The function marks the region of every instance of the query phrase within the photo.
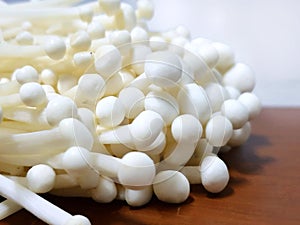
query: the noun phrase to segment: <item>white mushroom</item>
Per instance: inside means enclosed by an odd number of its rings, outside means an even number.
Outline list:
[[[158,86],[163,87],[170,87],[174,86],[178,83],[181,78],[182,70],[182,66],[178,57],[174,54],[168,51],[158,51],[153,53],[152,53],[147,56],[145,66],[145,73],[147,77],[151,80],[151,82]]]
[[[26,175],[27,183],[29,189],[36,193],[44,193],[48,192],[53,189],[53,188],[55,184],[55,179],[56,175],[55,172],[50,166],[42,164],[39,164],[34,166],[29,169]]]
[[[113,96],[110,96],[103,98],[97,103],[96,108],[96,116],[98,120],[100,125],[104,127],[108,127],[111,128],[120,125],[123,120],[125,116],[125,110],[122,103],[121,102],[117,97]]]
[[[250,122],[246,122],[240,129],[237,129],[233,130],[233,133],[227,144],[232,147],[240,146],[241,145],[245,143],[249,137],[251,133],[251,126]]]
[[[261,110],[261,103],[257,96],[255,94],[248,92],[241,94],[238,99],[238,101],[242,103],[248,110],[249,114],[249,118],[250,120],[254,119],[260,112]]]
[[[202,87],[194,83],[190,84],[188,84],[184,85],[182,89],[181,88],[178,94],[177,99],[180,108],[180,112],[183,114],[190,114],[194,116],[199,119],[203,126],[208,121],[212,113],[212,110],[209,103],[209,100],[205,91]]]
[[[152,91],[147,94],[145,99],[144,102],[145,106],[145,110],[151,110],[156,112],[160,114],[162,117],[167,126],[169,126],[172,122],[179,114],[179,108],[178,104],[176,100],[173,96],[168,93],[164,91]]]
[[[86,127],[82,123],[75,119],[69,118],[62,120],[59,124],[59,126],[50,130],[46,130],[29,133],[8,135],[1,137],[0,146],[0,150],[1,154],[7,154],[11,155],[24,154],[53,153],[63,151],[68,147],[77,145],[91,149],[93,144],[93,140],[92,136]]]
[[[128,153],[122,157],[122,162],[118,172],[118,179],[122,185],[132,189],[139,189],[151,185],[155,176],[156,170],[153,162],[151,158],[144,153],[140,152],[130,152]]]
[[[145,187],[137,190],[125,188],[125,199],[128,204],[129,205],[135,207],[139,207],[144,205],[151,201],[151,197],[152,199],[153,191],[152,186],[147,186]]]
[[[100,75],[96,74],[84,74],[79,78],[78,83],[78,84],[66,92],[64,92],[64,95],[71,97],[75,102],[78,107],[83,107],[91,109],[94,109],[98,99],[101,99],[105,92],[106,87],[105,86],[105,82],[103,78]]]
[[[224,44],[219,42],[215,42],[211,44],[214,46],[218,53],[219,57],[219,59],[216,65],[216,68],[222,73],[226,72],[235,62],[235,56],[233,51],[232,48],[227,45]]]
[[[247,108],[241,103],[237,100],[231,99],[224,101],[221,108],[222,115],[223,115],[228,119],[229,119],[232,124],[233,128],[234,129],[238,129],[240,128],[248,121],[249,115]]]
[[[172,135],[176,142],[175,148],[168,154],[164,156],[164,162],[171,165],[182,166],[186,164],[193,154],[198,141],[202,134],[203,129],[201,123],[192,115],[185,114],[177,117],[173,122],[171,128]]]
[[[49,224],[57,225],[70,224],[75,224],[80,223],[86,225],[90,225],[89,220],[85,217],[79,215],[73,216],[58,207],[47,201],[38,195],[19,184],[10,180],[2,175],[0,175],[0,195],[4,196],[4,197],[13,201],[29,211],[45,222]]]
[[[118,96],[119,99],[123,105],[125,110],[125,116],[130,119],[133,119],[141,113],[144,109],[144,100],[145,96],[143,92],[137,88],[133,87],[128,87],[121,90]]]
[[[250,92],[254,89],[255,83],[255,79],[253,70],[248,66],[244,64],[240,63],[237,63],[224,74],[224,76],[223,80],[225,85],[230,86],[237,88],[240,92]]]
[[[203,160],[201,164],[200,169],[202,183],[205,189],[210,192],[215,193],[221,192],[226,186],[229,180],[229,173],[227,168],[225,164],[221,159],[214,155],[207,155]]]
[[[181,173],[177,171],[167,170],[166,171],[162,171],[157,174],[153,182],[153,189],[156,196],[159,200],[169,203],[181,203],[185,201],[188,197],[190,192],[190,186],[188,181],[186,177]]]
[[[7,43],[1,44],[0,49],[0,58],[33,58],[47,56],[54,60],[58,60],[64,57],[66,50],[66,46],[63,40],[57,36],[50,36],[44,46],[32,45],[28,45],[24,46],[9,44]]]
[[[100,142],[104,144],[122,144],[131,146],[134,149],[136,145],[141,148],[151,145],[157,138],[162,130],[164,124],[163,120],[159,114],[152,111],[148,110],[142,112],[135,118],[131,124],[118,127],[115,129],[109,131],[105,131],[100,134],[99,137]]]
[[[34,107],[42,105],[46,103],[47,101],[46,95],[44,90],[40,84],[33,82],[23,84],[20,88],[19,93],[9,95],[5,96],[0,96],[0,104],[3,108],[6,107],[13,107],[24,104],[28,106]]]
[[[205,134],[206,138],[210,144],[214,146],[219,147],[223,146],[228,142],[232,135],[233,129],[231,122],[225,117],[220,115],[216,115],[211,118],[207,123],[205,130]]]

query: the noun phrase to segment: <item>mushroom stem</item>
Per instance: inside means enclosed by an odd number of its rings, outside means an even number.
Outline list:
[[[38,195],[19,184],[9,179],[2,175],[0,175],[0,195],[15,202],[45,222],[49,224],[58,225],[63,225],[74,219],[72,215],[49,202]],[[87,218],[83,217],[82,216],[82,220],[86,223],[81,224],[90,224]]]
[[[30,20],[41,20],[45,19],[49,20],[53,19],[57,20],[66,19],[75,19],[80,18],[84,20],[89,20],[93,17],[93,12],[91,7],[92,6],[89,5],[85,6],[76,7],[68,8],[15,8],[9,7],[1,8],[0,11],[0,17],[5,18],[10,18],[13,14],[13,18],[25,19]]]
[[[148,110],[144,111],[137,116],[131,124],[127,125],[121,126],[113,130],[107,131],[100,134],[99,137],[100,142],[104,144],[120,144],[129,145],[133,147],[137,146],[140,148],[148,146],[152,144],[156,140],[163,128],[163,120],[161,116],[157,113],[153,111]]]
[[[45,112],[43,111],[37,110],[33,108],[9,108],[4,111],[4,118],[14,121],[23,123],[30,124],[30,126],[34,125],[40,127],[40,131],[42,129],[49,129],[50,127],[46,119]]]
[[[97,172],[102,175],[107,177],[116,178],[121,164],[121,159],[112,156],[99,153],[91,152],[84,148],[80,147],[71,147],[64,153],[60,154],[53,158],[53,160],[49,161],[54,168],[57,166],[61,169],[64,169],[70,172],[70,175],[75,174],[74,171],[75,171],[79,177],[78,170],[83,170]]]
[[[9,216],[15,213],[23,208],[23,207],[14,202],[14,201],[6,199],[5,201],[4,199],[4,201],[0,203],[0,220],[4,219]]]
[[[70,118],[62,120],[59,124],[59,126],[50,130],[46,130],[28,133],[18,134],[12,135],[8,135],[0,137],[0,153],[3,154],[13,155],[20,154],[25,154],[56,153],[64,150],[71,146],[82,146],[88,149],[91,149],[93,144],[93,138],[89,131],[82,123],[75,119]]]
[[[176,147],[169,153],[167,151],[164,157],[164,160],[167,164],[180,166],[184,166],[192,156],[195,150],[197,144],[202,134],[203,130],[202,126],[198,119],[191,115],[185,114],[179,116],[173,120],[171,128],[172,135],[177,143]]]
[[[61,60],[57,61],[52,59],[52,61],[49,57],[45,56],[32,58],[28,58],[26,57],[28,56],[24,55],[16,61],[15,58],[1,58],[0,71],[2,73],[7,73],[11,74],[12,73],[18,68],[20,68],[29,64],[30,65],[35,65],[36,70],[41,71],[46,68],[51,70],[57,74],[63,74],[70,73],[70,71],[74,71],[70,74],[75,75],[82,73],[82,72],[81,68],[78,73],[75,66],[71,60]]]
[[[0,127],[1,132],[5,132],[6,130],[6,133],[4,133],[4,136],[9,134],[13,135],[14,134],[20,133],[33,132],[37,131],[50,129],[49,125],[33,124],[35,123],[29,125],[28,127],[28,123],[16,121],[12,121],[8,120],[7,121],[3,121],[1,124],[1,129]]]
[[[70,188],[72,188],[78,186],[78,184],[74,178],[67,174],[60,174],[55,176],[55,180],[54,185],[52,189]],[[23,187],[28,187],[28,182],[26,177],[20,176],[6,175],[6,177],[13,181],[18,183],[19,184],[25,186]]]
[[[14,45],[6,43],[0,45],[0,58],[31,58],[43,56],[45,55],[43,48],[40,46],[35,45],[27,46]]]
[[[81,2],[83,0],[45,0],[41,1],[32,1],[26,2],[10,4],[4,5],[7,7],[14,7],[27,8],[25,7],[32,8],[49,7],[57,7],[55,6],[63,7],[67,6],[74,5]]]
[[[184,167],[180,169],[180,171],[188,180],[190,184],[201,184],[201,177],[200,170],[200,166],[184,166]]]
[[[0,96],[9,95],[16,93],[18,93],[21,86],[16,80],[14,80],[9,82],[3,83],[1,83],[0,86]]]
[[[23,46],[6,43],[0,45],[0,58],[14,58],[12,59],[21,58],[35,58],[45,56],[47,56],[55,60],[58,60],[64,57],[66,52],[66,46],[64,40],[57,36],[51,36],[43,46],[41,45],[29,45]],[[1,14],[1,9],[0,12]]]
[[[97,102],[104,94],[105,90],[105,81],[100,75],[96,74],[86,74],[82,76],[81,76],[79,80],[77,85],[66,92],[63,94],[70,97],[75,101],[77,106],[80,107],[84,107],[89,109],[94,110]]]
[[[0,96],[0,105],[4,108],[9,107],[13,107],[17,105],[22,105],[22,102],[19,94],[12,94],[10,95],[4,96]]]
[[[50,160],[52,156],[53,158],[53,153],[49,153],[45,154],[5,154],[0,154],[0,159],[1,165],[3,162],[17,166],[25,166],[29,167],[34,166],[34,165],[43,163],[50,164],[52,166],[50,163]]]

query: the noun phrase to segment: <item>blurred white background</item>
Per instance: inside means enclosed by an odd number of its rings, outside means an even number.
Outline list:
[[[228,44],[234,49],[237,57],[237,61],[245,62],[255,70],[257,83],[255,92],[262,101],[264,106],[287,107],[300,107],[300,0],[153,0],[156,7],[155,15],[150,24],[151,29],[162,30],[175,27],[180,24],[185,26],[191,31],[192,37],[203,37]]]
[[[300,0],[153,0],[155,7],[155,14],[149,25],[152,30],[156,30],[163,31],[180,25],[184,25],[191,31],[192,37],[203,37],[230,45],[235,50],[237,61],[246,63],[252,67],[256,73],[257,84],[254,91],[261,100],[264,106],[281,107],[300,107]],[[123,0],[123,1],[135,4],[135,0]],[[11,3],[19,0],[5,0]]]

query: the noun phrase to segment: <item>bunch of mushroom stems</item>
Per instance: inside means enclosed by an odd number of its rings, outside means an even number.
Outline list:
[[[202,38],[192,39],[188,30],[182,25],[164,32],[151,32],[147,26],[147,21],[153,16],[154,6],[150,0],[138,0],[135,7],[118,0],[103,0],[77,5],[80,1],[58,0],[45,0],[11,4],[1,2],[0,15],[0,195],[7,199],[0,203],[0,219],[4,218],[24,208],[48,224],[61,225],[91,224],[86,217],[78,215],[73,216],[44,199],[37,194],[46,193],[62,196],[88,197],[100,203],[108,203],[117,199],[126,201],[130,206],[139,207],[148,203],[154,194],[160,201],[176,204],[184,202],[189,197],[191,184],[202,185],[208,192],[219,193],[225,189],[229,181],[229,174],[226,164],[218,157],[218,153],[242,145],[251,135],[251,121],[259,114],[261,107],[260,102],[253,92],[255,85],[254,73],[249,66],[236,61],[233,50],[225,44]]]

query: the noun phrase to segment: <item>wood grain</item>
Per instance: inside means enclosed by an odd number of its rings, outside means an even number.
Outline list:
[[[228,186],[222,193],[215,195],[207,193],[200,185],[193,186],[189,199],[183,204],[177,205],[165,204],[154,198],[147,206],[137,209],[129,207],[126,203],[118,201],[108,204],[98,204],[89,199],[71,198],[60,198],[47,195],[45,197],[52,202],[73,214],[82,214],[87,216],[93,224],[118,225],[128,224],[132,225],[161,224],[179,225],[200,224],[289,224],[300,224],[300,109],[264,109],[259,117],[252,122],[253,133],[247,143],[240,147],[220,156],[226,163],[230,170],[231,178]],[[24,210],[17,213],[0,222],[0,225],[14,225],[29,224],[40,225],[45,224]]]

